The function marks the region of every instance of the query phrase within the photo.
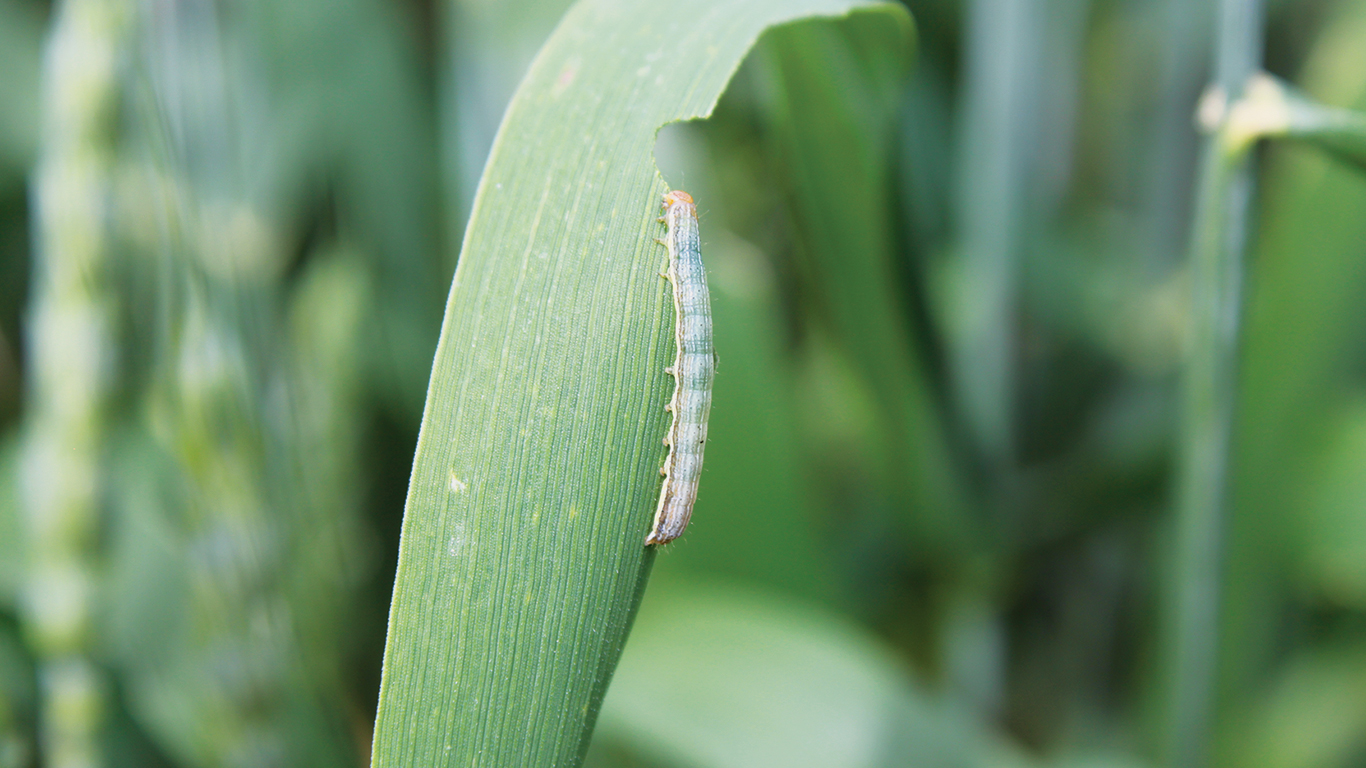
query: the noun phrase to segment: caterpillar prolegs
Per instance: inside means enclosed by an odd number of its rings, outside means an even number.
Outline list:
[[[671,448],[660,471],[664,478],[652,529],[646,539],[646,545],[664,544],[678,537],[689,522],[696,497],[703,459],[715,367],[709,294],[700,252],[700,240],[696,207],[689,193],[675,190],[664,195],[662,221],[668,230],[662,242],[668,250],[668,271],[660,274],[672,284],[675,318],[676,355],[673,365],[665,370],[675,378],[675,387],[667,408],[673,418],[663,442]]]

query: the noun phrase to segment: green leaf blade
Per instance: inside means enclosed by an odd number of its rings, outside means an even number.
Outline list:
[[[765,27],[805,16],[842,14],[861,7],[905,15],[897,6],[867,6],[846,0],[728,4],[716,1],[666,7],[613,0],[595,0],[574,5],[538,56],[509,108],[480,184],[448,303],[410,483],[374,742],[373,765],[574,765],[579,761],[654,555],[643,546],[658,491],[670,378],[663,372],[672,354],[672,307],[659,271],[665,254],[652,240],[663,231],[655,220],[665,184],[653,165],[653,144],[660,125],[708,115],[737,66]]]

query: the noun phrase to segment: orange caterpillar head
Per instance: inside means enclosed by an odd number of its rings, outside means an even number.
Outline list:
[[[680,203],[694,204],[693,198],[686,192],[679,190],[673,190],[665,194],[663,200],[665,206],[671,205],[675,203]]]

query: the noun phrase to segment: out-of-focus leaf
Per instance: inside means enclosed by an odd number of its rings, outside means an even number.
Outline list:
[[[340,213],[347,222],[347,236],[363,245],[362,252],[371,257],[381,311],[371,315],[378,342],[365,350],[381,393],[410,419],[418,418],[437,333],[443,290],[450,275],[439,254],[437,145],[433,122],[435,109],[423,87],[414,31],[392,5],[376,0],[349,0],[329,3],[259,3],[249,6],[258,16],[256,25],[241,24],[242,44],[254,44],[258,34],[268,46],[275,142],[282,161],[259,175],[295,194],[295,186],[315,184],[320,171],[328,174]]]
[[[26,168],[32,160],[37,147],[38,131],[38,99],[40,52],[44,26],[31,5],[13,0],[0,0],[0,183],[13,172]]]
[[[1313,455],[1353,373],[1366,324],[1366,260],[1362,257],[1366,234],[1366,176],[1313,149],[1275,144],[1262,183],[1261,229],[1249,280],[1234,472],[1234,512],[1230,523],[1225,621],[1221,633],[1227,695],[1247,696],[1246,686],[1261,678],[1281,636],[1282,570],[1304,523],[1296,508],[1298,490],[1313,467]],[[1317,102],[1366,108],[1366,4],[1342,4],[1304,67],[1301,85]]]
[[[1052,768],[1144,768],[1148,764],[1132,755],[1104,753],[1098,754],[1085,754],[1071,755],[1045,763]]]
[[[1225,740],[1226,751],[1218,756],[1216,765],[1231,768],[1254,765],[1264,768],[1316,768],[1356,764],[1366,745],[1366,657],[1359,648],[1303,652],[1289,662],[1268,694],[1248,700],[1241,717],[1231,720]]]
[[[899,102],[899,88],[911,51],[867,44],[886,32],[878,19],[856,17],[841,25],[800,24],[779,30],[763,48],[768,79],[769,115],[775,158],[785,177],[799,237],[797,250],[813,313],[828,326],[838,346],[869,384],[878,413],[886,416],[877,423],[882,481],[905,511],[917,547],[955,551],[966,545],[965,503],[921,361],[917,360],[904,296],[897,292],[891,240],[892,205],[886,193],[891,183],[892,117]]]
[[[1135,756],[1118,753],[1085,753],[1070,755],[1040,763],[1051,768],[1145,768],[1149,765]]]
[[[278,537],[243,557],[243,538],[261,532],[218,519],[211,531],[187,530],[181,515],[191,508],[181,468],[153,442],[130,432],[115,447],[118,503],[111,538],[111,557],[101,623],[101,652],[120,668],[132,716],[155,738],[157,746],[182,766],[248,765],[337,766],[349,764],[353,745],[331,717],[340,706],[330,678],[316,672],[333,658],[299,658],[335,649],[339,640],[319,647],[317,617],[336,601],[334,588],[320,588],[316,559],[305,544],[290,552],[292,569],[272,591],[268,607],[259,607],[244,620],[242,606],[233,604],[232,584],[216,584],[220,592],[205,589],[203,571],[212,567],[225,583],[234,577],[255,582],[248,587],[260,590],[260,576],[243,572],[240,563],[250,556],[271,556],[263,547],[282,547]],[[332,532],[320,529],[312,548],[336,551]],[[343,575],[334,567],[327,573],[334,578]],[[281,623],[291,630],[282,640]],[[337,633],[336,623],[324,628]]]
[[[364,346],[381,334],[365,321],[375,313],[364,260],[354,247],[333,244],[316,254],[298,283],[290,305],[287,330],[290,340],[292,389],[289,408],[290,438],[294,442],[299,470],[291,476],[289,508],[295,517],[295,535],[290,560],[292,573],[286,584],[303,661],[322,696],[341,699],[351,651],[364,635],[352,625],[370,612],[355,604],[357,591],[371,571],[373,532],[363,525],[360,509],[368,477],[356,470],[363,466],[359,395],[363,391],[361,371],[365,356]]]
[[[588,0],[573,7],[537,57],[509,109],[481,182],[450,296],[413,469],[396,581],[374,744],[375,766],[465,764],[476,757],[491,764],[573,765],[582,752],[654,553],[643,546],[658,491],[672,319],[666,287],[657,275],[665,254],[652,240],[662,231],[655,219],[665,187],[653,164],[654,135],[665,122],[708,115],[737,65],[765,27],[810,15],[835,15],[866,7],[886,34],[872,38],[884,46],[904,45],[909,20],[901,7],[822,0],[692,3],[684,13],[624,0]]]
[[[949,203],[951,199],[951,159],[952,95],[946,75],[935,61],[922,52],[905,95],[900,118],[900,178],[903,219],[902,225],[909,233],[918,257],[923,260],[933,249],[941,246],[949,236]]]
[[[1336,604],[1366,609],[1366,402],[1359,401],[1341,409],[1332,426],[1327,445],[1320,455],[1319,466],[1310,471],[1303,501],[1296,505],[1298,529],[1304,545],[1298,566],[1315,590]]]
[[[26,563],[26,553],[23,547],[24,533],[20,515],[18,479],[19,457],[17,433],[0,434],[0,606],[13,608]]]
[[[610,751],[616,743],[644,758],[650,765],[710,768],[926,766],[963,766],[974,764],[985,746],[970,720],[916,692],[903,668],[867,634],[841,619],[783,598],[719,584],[708,586],[662,583],[642,609],[603,708],[597,750]]]
[[[0,768],[22,768],[29,765],[35,746],[33,737],[38,696],[35,666],[19,639],[16,624],[6,621],[0,625]]]
[[[114,496],[120,501],[113,510],[105,584],[107,597],[101,618],[100,654],[118,664],[128,675],[132,706],[138,716],[155,724],[172,723],[181,727],[162,728],[161,746],[186,764],[195,764],[196,745],[212,739],[190,719],[195,707],[182,704],[165,713],[151,699],[162,675],[191,681],[195,677],[180,658],[190,644],[188,623],[191,595],[180,559],[184,544],[170,511],[175,506],[174,471],[169,462],[149,442],[126,435],[117,445]]]

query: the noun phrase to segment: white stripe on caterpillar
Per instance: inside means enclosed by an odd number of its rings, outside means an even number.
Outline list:
[[[664,478],[652,529],[645,541],[645,545],[664,544],[678,537],[690,521],[702,466],[715,367],[709,295],[701,257],[698,221],[694,201],[687,192],[671,191],[663,196],[667,235],[661,242],[668,248],[668,270],[660,275],[672,283],[676,326],[675,330],[676,354],[674,365],[665,370],[675,377],[675,389],[666,409],[673,415],[664,443],[671,448],[660,472]]]

